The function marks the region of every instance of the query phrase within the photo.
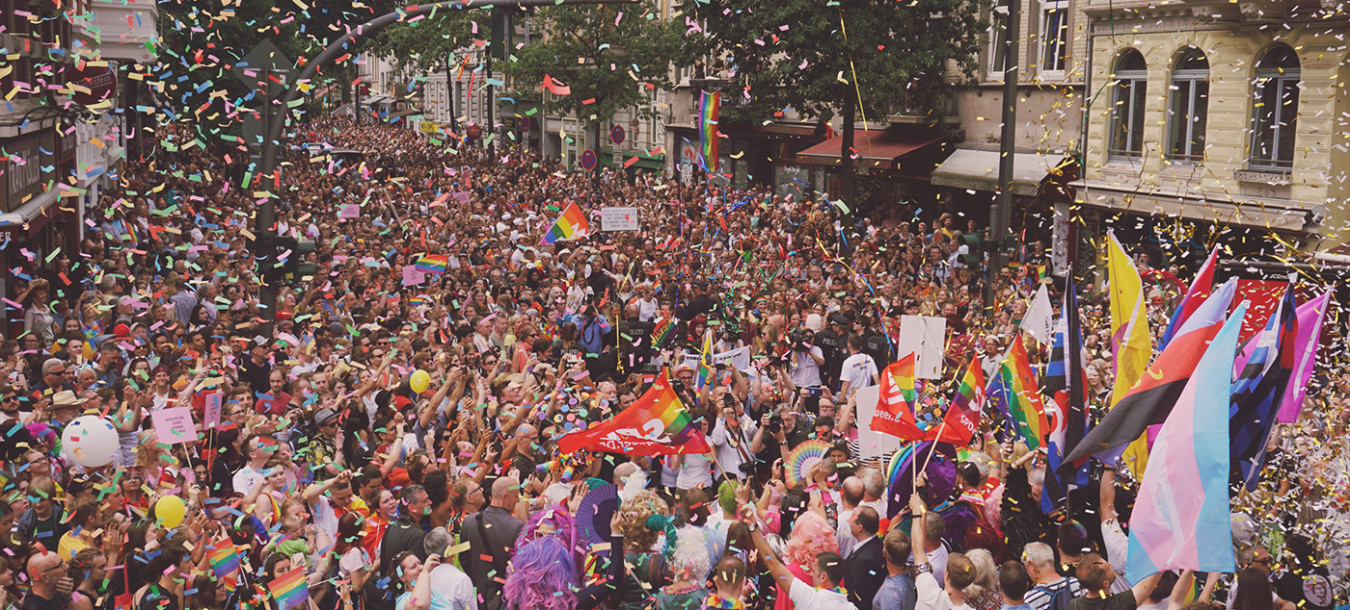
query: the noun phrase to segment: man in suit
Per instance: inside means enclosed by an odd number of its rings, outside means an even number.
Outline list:
[[[470,552],[461,556],[462,561],[467,560],[464,566],[473,583],[477,583],[482,597],[480,607],[484,610],[497,610],[502,607],[502,585],[496,578],[505,578],[507,562],[514,552],[514,542],[524,524],[511,514],[519,499],[519,481],[510,477],[501,477],[494,481],[491,488],[490,505],[483,510],[466,517],[461,528],[463,537],[470,544]],[[488,575],[495,570],[493,576]]]
[[[873,599],[888,575],[884,554],[883,543],[877,536],[879,528],[879,515],[873,508],[866,506],[859,506],[853,513],[850,523],[851,531],[857,543],[844,565],[844,585],[848,593],[848,599],[860,610],[872,610]]]

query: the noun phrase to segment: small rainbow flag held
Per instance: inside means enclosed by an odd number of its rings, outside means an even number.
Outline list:
[[[417,260],[414,267],[419,271],[426,273],[445,273],[449,259],[447,255],[438,255],[428,254]]]
[[[964,446],[969,444],[975,433],[979,423],[985,398],[985,386],[981,366],[978,359],[972,359],[958,386],[958,390],[950,404],[941,426],[929,431],[928,437],[957,446]]]
[[[571,240],[579,236],[585,236],[588,232],[588,222],[584,213],[575,202],[571,202],[564,208],[562,213],[551,229],[543,236],[542,243],[554,243],[560,240]]]
[[[297,567],[281,575],[269,583],[268,587],[280,610],[290,610],[305,604],[309,597],[304,571],[304,566]]]
[[[582,431],[567,434],[558,440],[558,453],[566,455],[586,448],[593,451],[648,456],[655,455],[707,453],[710,449],[702,432],[694,423],[688,411],[671,387],[667,371],[663,370],[660,376],[647,392],[629,407],[612,418]]]
[[[219,542],[217,546],[210,548],[210,560],[214,575],[218,578],[224,578],[238,571],[241,566],[239,555],[235,546],[228,539]]]
[[[718,124],[720,101],[720,93],[716,92],[712,93],[702,92],[699,107],[699,122],[698,126],[701,143],[701,152],[704,170],[711,173],[717,171],[719,164],[719,140]]]
[[[1030,449],[1034,450],[1043,445],[1049,429],[1044,405],[1020,334],[1014,340],[1012,346],[1001,365],[999,375],[1006,390],[1008,414],[1016,425],[1020,434]]]
[[[713,375],[712,332],[709,328],[705,334],[697,370],[696,374],[695,387],[696,392],[701,394],[703,390],[711,381]]]

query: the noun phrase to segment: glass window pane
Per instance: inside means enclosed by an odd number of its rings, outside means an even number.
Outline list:
[[[1194,113],[1192,120],[1191,148],[1188,152],[1190,157],[1195,160],[1199,160],[1203,158],[1205,146],[1207,115],[1207,105],[1209,84],[1208,80],[1201,80],[1194,83],[1195,92]]]
[[[1187,81],[1174,81],[1170,99],[1168,125],[1169,130],[1168,139],[1168,154],[1175,157],[1184,157],[1187,153],[1188,140],[1187,135],[1190,124],[1189,110],[1191,102],[1192,84]]]
[[[1130,129],[1131,134],[1129,151],[1137,156],[1142,154],[1144,125],[1147,91],[1147,81],[1143,79],[1135,79],[1131,90],[1133,97],[1132,103],[1133,113],[1131,118],[1132,122]]]
[[[1261,165],[1269,164],[1275,153],[1275,117],[1277,109],[1278,100],[1276,96],[1278,89],[1272,79],[1257,79],[1253,100],[1253,139],[1251,155],[1254,163]]]

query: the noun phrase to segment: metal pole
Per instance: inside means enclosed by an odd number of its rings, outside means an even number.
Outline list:
[[[1021,0],[1008,0],[1008,18],[1004,47],[1005,61],[998,191],[996,203],[991,208],[990,230],[991,245],[989,261],[988,278],[985,288],[985,307],[994,308],[995,282],[999,271],[1007,265],[1012,212],[1012,184],[1016,144],[1016,114],[1018,97],[1019,61],[1019,51]]]
[[[255,215],[255,257],[260,254],[256,251],[260,239],[274,237],[272,230],[275,221],[275,202],[279,188],[278,159],[278,147],[290,115],[289,109],[304,93],[298,85],[310,82],[321,68],[327,67],[349,48],[380,32],[387,26],[438,10],[455,10],[509,6],[515,7],[594,4],[635,4],[636,0],[474,0],[441,2],[405,7],[375,18],[349,31],[326,48],[307,64],[294,81],[286,83],[286,93],[281,103],[272,105],[282,110],[282,117],[266,123],[261,164],[256,171],[257,180],[268,182],[267,196]],[[270,335],[275,313],[277,288],[265,282],[260,286],[260,297],[263,310],[263,334]],[[360,92],[357,86],[355,103],[359,105]]]

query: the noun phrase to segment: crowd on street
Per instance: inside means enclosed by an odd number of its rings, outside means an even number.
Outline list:
[[[0,350],[0,610],[92,609],[616,609],[1147,610],[1323,610],[1347,602],[1348,466],[1343,437],[1349,374],[1319,369],[1303,419],[1279,426],[1259,489],[1233,497],[1236,574],[1163,572],[1133,584],[1124,579],[1135,478],[1119,464],[1098,462],[1062,506],[1042,507],[1047,455],[1018,440],[988,408],[968,446],[931,451],[912,480],[895,476],[895,458],[867,447],[858,396],[908,351],[899,338],[903,315],[944,318],[942,382],[931,381],[915,409],[925,426],[938,421],[967,363],[977,360],[992,374],[1014,341],[1024,342],[1034,368],[1043,370],[1051,349],[1018,332],[1046,263],[1043,242],[1025,250],[1016,265],[988,269],[986,229],[961,215],[900,207],[857,213],[820,196],[809,199],[639,173],[572,171],[530,150],[445,144],[399,125],[317,117],[299,128],[278,179],[255,175],[239,151],[202,146],[190,124],[165,124],[157,136],[178,150],[127,160],[76,250],[28,257],[11,272],[6,340]],[[710,451],[667,455],[558,449],[558,439],[611,420],[666,382]],[[1080,294],[1087,396],[1095,416],[1106,409],[1114,376],[1107,302],[1099,285]],[[254,212],[267,194],[276,196],[276,234],[317,243],[313,252],[288,252],[281,264],[313,263],[313,275],[280,277],[258,262]],[[543,239],[571,203],[589,217],[589,230],[570,239]],[[601,207],[636,206],[638,231],[601,231]],[[1151,309],[1160,333],[1176,294],[1160,292]],[[749,356],[700,367],[704,355],[741,351]],[[264,279],[279,287],[274,307],[262,303]],[[323,148],[365,151],[364,157],[325,157]]]

